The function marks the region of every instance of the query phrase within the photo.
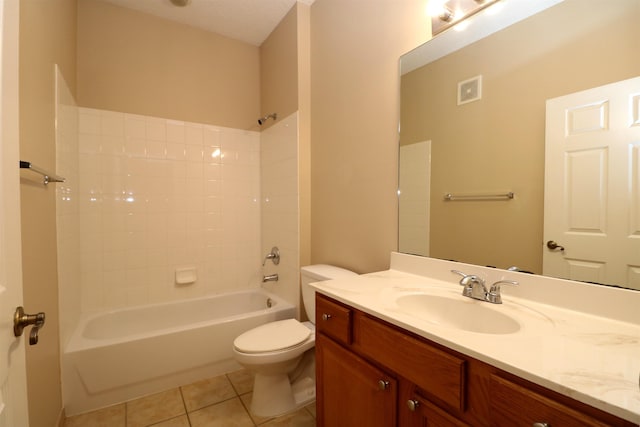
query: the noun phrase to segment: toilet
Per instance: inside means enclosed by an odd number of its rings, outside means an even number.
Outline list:
[[[330,265],[319,264],[301,267],[301,289],[305,311],[310,321],[302,322],[295,319],[288,319],[269,323],[259,326],[240,335],[234,341],[233,353],[236,361],[255,374],[251,411],[255,415],[268,417],[281,415],[310,403],[315,400],[315,291],[309,284],[314,282],[356,276],[354,272]]]

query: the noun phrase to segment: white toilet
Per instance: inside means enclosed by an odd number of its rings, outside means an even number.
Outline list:
[[[319,264],[301,267],[301,289],[305,311],[310,321],[306,322],[290,319],[268,323],[245,332],[234,340],[234,356],[237,362],[255,373],[251,412],[256,415],[268,417],[280,415],[312,402],[315,398],[315,291],[309,284],[315,282],[353,276],[358,274],[335,266]]]

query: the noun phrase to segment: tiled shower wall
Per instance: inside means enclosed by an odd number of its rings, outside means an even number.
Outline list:
[[[61,345],[66,344],[81,313],[81,296],[82,292],[79,261],[80,257],[79,202],[77,196],[79,172],[78,125],[78,109],[75,100],[58,67],[56,65],[56,172],[65,178],[65,183],[55,183],[56,198],[58,293]]]
[[[260,270],[260,134],[255,132],[115,112],[79,108],[79,167],[80,257],[83,312],[166,301],[228,291],[258,285]],[[195,269],[197,276],[195,283],[180,285],[175,280],[176,269]]]
[[[281,261],[277,266],[268,260],[263,268],[263,274],[277,273],[280,281],[266,283],[265,287],[297,306],[300,297],[299,274],[300,245],[299,240],[299,203],[298,120],[298,113],[292,113],[261,133],[261,186],[262,202],[261,213],[262,253],[267,254],[274,245],[280,249]]]
[[[299,303],[298,134],[298,113],[280,120],[261,133],[122,113],[77,107],[63,77],[58,72],[56,127],[57,172],[68,179],[64,184],[56,184],[58,235],[58,257],[61,336],[63,349],[82,313],[188,298],[260,286],[263,274],[279,273],[280,281],[263,285],[294,304]],[[198,277],[194,284],[179,285],[175,280],[175,270],[194,267]],[[281,248],[281,264],[261,266],[262,259],[272,246]]]

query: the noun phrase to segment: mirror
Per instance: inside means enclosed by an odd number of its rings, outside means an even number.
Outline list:
[[[637,53],[637,41],[640,37],[640,0],[564,0],[492,34],[482,33],[477,39],[463,34],[500,6],[514,4],[514,0],[502,0],[475,16],[468,29],[457,34],[450,29],[402,57],[399,189],[399,251],[420,255],[506,269],[511,266],[537,274],[543,273],[543,251],[548,251],[544,237],[545,116],[546,100],[615,82],[640,76],[640,57]],[[444,196],[449,193],[458,196],[488,196],[481,200],[446,201]],[[640,273],[640,253],[630,255],[636,261]],[[610,283],[633,288],[640,283]],[[502,197],[512,191],[514,198]]]

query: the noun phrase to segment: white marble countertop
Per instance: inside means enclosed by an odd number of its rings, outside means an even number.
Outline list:
[[[592,313],[543,302],[538,298],[530,299],[510,296],[511,287],[503,287],[503,304],[497,305],[462,297],[458,277],[449,272],[452,263],[443,262],[442,267],[451,277],[447,280],[396,270],[392,260],[392,269],[349,278],[317,283],[313,285],[320,292],[416,334],[585,403],[640,425],[640,332],[640,313],[623,313],[619,316],[622,320],[604,316],[600,313]],[[497,334],[472,332],[440,324],[417,312],[410,313],[397,305],[397,297],[410,294],[431,294],[454,298],[461,298],[464,304],[481,304],[488,309],[498,311],[516,320],[520,327],[516,332]],[[536,284],[540,276],[520,275],[520,288],[537,286],[537,292],[545,286]],[[484,268],[462,265],[468,274],[482,274]],[[636,298],[635,292],[621,295],[625,299]],[[576,297],[586,299],[592,297],[587,293]],[[520,289],[518,294],[526,295],[528,291]],[[441,270],[436,276],[446,277]]]

